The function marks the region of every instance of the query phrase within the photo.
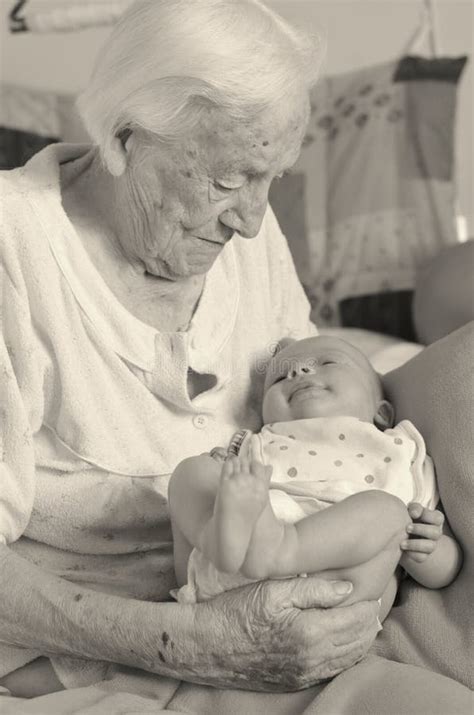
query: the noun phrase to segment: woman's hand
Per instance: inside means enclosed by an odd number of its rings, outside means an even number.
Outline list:
[[[0,545],[0,637],[3,642],[31,649],[42,655],[67,655],[128,665],[175,678],[222,687],[267,691],[290,691],[306,688],[351,666],[363,657],[377,634],[377,602],[364,602],[336,609],[350,593],[337,594],[338,584],[313,577],[261,582],[227,592],[210,601],[195,605],[144,602],[95,592],[53,576],[21,558],[8,547]]]
[[[267,691],[293,691],[305,688],[333,676],[356,663],[366,654],[377,633],[378,604],[374,602],[363,602],[344,608],[332,608],[341,604],[349,594],[350,585],[343,582],[330,582],[314,577],[262,582],[227,592],[210,601],[197,605],[195,622],[198,635],[197,649],[195,655],[196,664],[194,672],[183,674],[185,679],[217,686]]]

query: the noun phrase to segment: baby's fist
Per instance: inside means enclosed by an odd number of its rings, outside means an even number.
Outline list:
[[[434,510],[424,507],[420,504],[413,502],[408,505],[408,513],[414,522],[406,527],[410,538],[402,542],[401,549],[406,552],[413,559],[418,562],[423,562],[434,551],[443,532],[444,516],[439,510]]]

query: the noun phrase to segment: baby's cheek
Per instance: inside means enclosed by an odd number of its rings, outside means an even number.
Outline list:
[[[268,390],[264,398],[263,405],[263,419],[265,424],[278,421],[284,421],[289,417],[290,413],[289,407],[286,398],[278,387],[274,386]]]

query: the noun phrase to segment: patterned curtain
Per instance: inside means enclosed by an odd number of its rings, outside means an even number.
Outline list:
[[[312,305],[312,319],[319,325],[340,325],[365,328],[414,340],[411,312],[411,299],[417,270],[443,247],[456,241],[453,143],[457,84],[466,61],[466,57],[426,59],[407,55],[398,61],[321,80],[313,92],[311,119],[301,156],[293,171],[272,186],[270,201],[288,239],[299,274]]]

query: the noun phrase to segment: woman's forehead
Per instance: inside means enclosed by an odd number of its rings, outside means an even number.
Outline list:
[[[307,121],[307,112],[302,100],[299,106],[286,108],[273,114],[265,112],[251,122],[238,121],[229,117],[221,111],[209,113],[205,121],[200,124],[191,140],[195,145],[198,152],[206,163],[224,173],[237,171],[254,175],[265,174],[271,165],[278,161],[290,167],[298,157]]]

